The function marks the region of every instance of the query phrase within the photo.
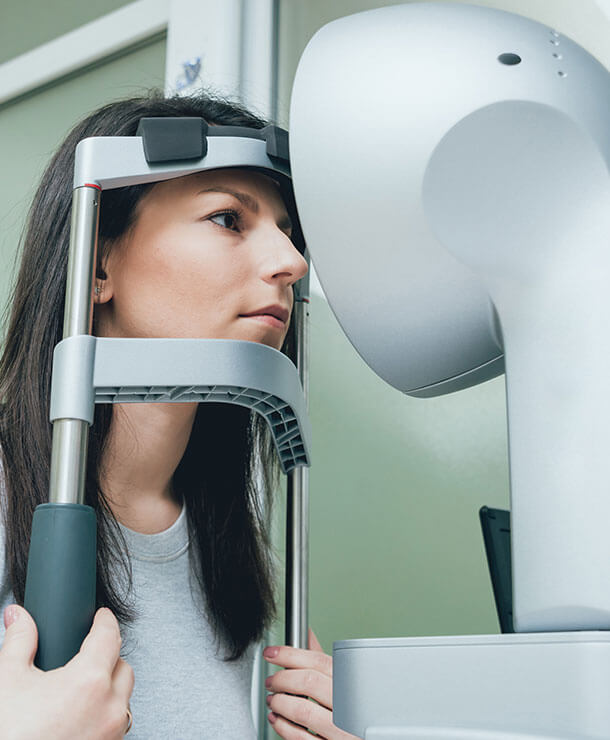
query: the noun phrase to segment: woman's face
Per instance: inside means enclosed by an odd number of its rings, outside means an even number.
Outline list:
[[[158,183],[138,203],[135,225],[111,250],[103,266],[107,279],[96,281],[96,332],[99,336],[138,337],[222,338],[255,341],[279,349],[287,333],[294,300],[292,287],[307,271],[306,261],[290,240],[290,220],[276,183],[265,175],[251,171],[226,169],[199,173]],[[268,314],[278,313],[279,319]]]

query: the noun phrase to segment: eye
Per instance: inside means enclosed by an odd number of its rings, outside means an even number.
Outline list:
[[[240,215],[237,211],[229,209],[225,211],[219,212],[209,217],[209,220],[215,224],[225,229],[233,231],[239,231],[239,225]]]

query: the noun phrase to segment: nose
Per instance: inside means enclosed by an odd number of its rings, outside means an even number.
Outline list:
[[[261,239],[265,247],[260,251],[264,256],[261,261],[261,277],[268,282],[282,282],[286,285],[293,285],[307,273],[308,267],[307,262],[304,257],[296,248],[288,235],[274,224],[261,233]]]

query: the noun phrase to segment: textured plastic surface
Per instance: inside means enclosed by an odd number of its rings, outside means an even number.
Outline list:
[[[335,642],[333,653],[333,721],[338,727],[368,740],[444,739],[449,740],[551,740],[606,740],[610,735],[610,634],[602,632],[427,638],[402,638]]]
[[[291,111],[291,165],[302,224],[322,286],[345,332],[366,362],[384,379],[407,394],[441,393],[491,376],[500,366],[497,357],[505,351],[511,482],[513,605],[514,628],[520,632],[610,629],[610,539],[606,531],[610,515],[610,396],[606,391],[610,368],[608,275],[610,270],[610,73],[572,40],[541,24],[503,11],[457,3],[407,3],[341,18],[318,31],[303,54],[295,81]],[[374,146],[363,146],[363,133],[371,129],[370,109],[383,124],[383,138]],[[499,55],[518,52],[520,64],[502,64]],[[362,89],[368,90],[367,107],[362,107]]]
[[[93,422],[94,403],[167,402],[224,402],[248,407],[264,416],[271,430],[283,472],[287,473],[295,467],[310,464],[310,427],[302,388],[296,367],[283,353],[265,345],[249,341],[209,339],[125,339],[103,338],[82,335],[62,340],[55,349],[51,393],[51,421],[68,417]]]
[[[35,665],[44,670],[55,669],[65,664],[77,653],[91,626],[95,612],[96,594],[96,517],[93,509],[87,505],[46,503],[38,506],[34,513],[28,562],[25,599],[24,605],[37,624],[39,639]]]

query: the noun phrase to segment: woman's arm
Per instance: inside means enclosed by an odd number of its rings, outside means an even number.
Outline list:
[[[309,629],[309,650],[304,650],[286,646],[269,646],[263,652],[263,656],[268,662],[281,666],[288,670],[278,671],[267,679],[266,688],[272,693],[266,700],[271,711],[268,718],[276,733],[286,740],[311,740],[310,730],[327,740],[361,740],[354,736],[337,728],[332,722],[332,657],[325,654],[314,633]]]

